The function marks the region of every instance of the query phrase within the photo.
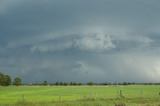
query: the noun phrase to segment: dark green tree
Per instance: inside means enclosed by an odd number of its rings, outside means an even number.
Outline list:
[[[73,82],[73,85],[76,86],[78,84],[75,82]]]
[[[4,86],[6,86],[11,85],[11,79],[9,75],[5,75],[4,78]]]
[[[64,86],[68,86],[68,83],[64,82],[63,84]]]
[[[92,86],[93,84],[93,82],[88,82],[87,85]]]
[[[64,83],[62,82],[60,82],[59,85],[64,85]]]
[[[3,86],[4,86],[4,74],[0,72],[0,85]]]
[[[18,77],[14,79],[13,85],[14,85],[18,86],[22,84],[22,82],[21,78]]]
[[[70,85],[73,85],[72,81],[71,83],[70,81]]]
[[[128,85],[128,83],[127,82],[123,82],[123,85]]]
[[[58,86],[59,84],[59,82],[56,82],[55,85]]]
[[[79,84],[79,86],[83,84],[79,83],[81,82],[77,83],[78,86]]]
[[[49,82],[45,81],[44,80],[43,85],[48,85],[48,83]]]

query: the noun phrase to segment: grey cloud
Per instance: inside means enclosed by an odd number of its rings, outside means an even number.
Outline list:
[[[101,67],[101,70],[106,73],[107,74],[105,74],[108,79],[109,80],[113,81],[117,81],[118,78],[118,81],[122,82],[126,80],[130,81],[141,82],[150,82],[148,81],[158,82],[159,80],[159,72],[157,68],[155,67],[159,67],[159,60],[156,58],[159,56],[153,56],[153,53],[146,53],[146,51],[128,51],[126,52],[121,52],[113,54],[108,54],[100,55],[96,57],[95,56],[96,62],[92,60],[92,62],[91,63],[96,65],[97,67]],[[97,64],[98,63],[100,64]]]
[[[107,81],[134,81],[138,82],[153,81],[158,82],[159,78],[159,57],[160,49],[159,44],[160,34],[159,29],[160,27],[159,0],[150,1],[152,0],[119,0],[121,1],[113,0],[82,0],[78,1],[72,0],[21,0],[1,0],[0,3],[0,69],[1,71],[14,77],[18,76],[22,77],[25,82],[33,81],[41,81],[45,80],[54,81],[85,81],[83,82],[92,81],[98,82]]]
[[[146,52],[134,52],[128,51],[130,52],[125,52],[109,54],[93,54],[88,57],[78,55],[80,54],[68,56],[70,55],[63,56],[59,54],[52,56],[54,55],[43,56],[42,54],[38,56],[30,57],[19,58],[9,59],[1,59],[1,70],[8,74],[12,74],[13,77],[19,76],[23,77],[25,82],[32,81],[42,81],[45,79],[49,81],[78,81],[85,82],[89,81],[100,82],[104,81],[117,82],[129,81],[134,82],[150,82],[148,81],[158,82],[159,80],[159,61],[158,56],[154,56],[150,54],[143,54]]]
[[[43,44],[45,45],[41,44],[43,45],[37,45],[39,46],[36,45],[30,48],[30,49],[33,53],[35,51],[46,52],[50,52],[59,51],[67,49],[70,49],[72,46],[73,45],[72,42],[67,42],[63,43],[61,42],[57,44],[52,43],[48,44]]]

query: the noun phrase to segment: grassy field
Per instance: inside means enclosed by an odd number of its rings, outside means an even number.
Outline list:
[[[148,85],[144,86],[140,85],[136,85],[132,86],[23,86],[17,87],[13,86],[7,87],[0,87],[0,105],[7,105],[7,106],[11,105],[15,106],[19,105],[38,106],[67,106],[77,106],[75,105],[82,106],[107,106],[105,105],[111,106],[115,106],[115,104],[124,104],[127,106],[138,106],[136,105],[143,106],[151,106],[155,105],[156,106],[160,106],[160,96],[159,94],[160,90],[160,86]],[[120,89],[122,93],[120,96]]]

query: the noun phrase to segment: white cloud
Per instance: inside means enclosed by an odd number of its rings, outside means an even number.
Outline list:
[[[92,35],[83,37],[80,39],[76,40],[75,47],[79,48],[81,50],[92,51],[97,52],[101,52],[112,49],[113,48],[115,48],[115,46],[112,42],[111,38],[110,37],[103,34],[99,34],[95,35],[94,36]]]
[[[65,50],[71,48],[73,44],[71,43],[73,42],[57,42],[59,43],[54,44],[56,43],[49,43],[45,44],[35,45],[29,49],[33,52],[36,51],[45,52],[49,52],[47,51],[51,52]]]
[[[54,41],[50,43],[43,43],[42,41],[42,44],[38,44],[31,47],[30,49],[32,52],[35,51],[47,52],[50,51],[54,52],[55,51],[59,51],[68,49],[72,48],[84,51],[97,52],[103,52],[109,50],[113,48],[115,48],[115,46],[112,42],[111,38],[110,37],[103,34],[93,34],[91,35],[79,36],[75,38],[74,39],[74,35],[70,36],[73,38],[71,39],[67,39],[64,37],[59,38]]]
[[[152,42],[155,40],[153,40],[146,35],[145,37],[145,35],[141,35],[134,33],[130,34],[132,33],[114,33],[113,35],[112,33],[112,38],[113,40],[122,41],[134,42],[139,43],[147,44]]]

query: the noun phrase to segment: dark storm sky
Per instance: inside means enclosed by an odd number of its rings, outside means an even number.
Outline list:
[[[118,82],[122,81],[139,82],[156,82],[160,81],[160,0],[0,0],[0,72],[11,75],[13,78],[17,76],[21,77],[24,82],[33,82],[46,80],[54,82],[59,81],[69,81],[86,82],[90,81],[99,82]]]

